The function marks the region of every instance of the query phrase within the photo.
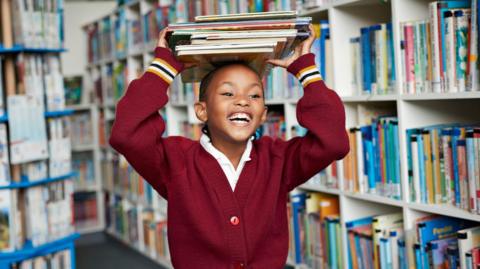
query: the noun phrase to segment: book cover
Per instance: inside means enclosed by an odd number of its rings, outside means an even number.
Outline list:
[[[403,227],[403,215],[400,211],[399,213],[395,213],[382,215],[377,216],[372,219],[373,243],[373,253],[375,264],[375,268],[380,268],[380,255],[379,257],[380,251],[380,239],[384,235],[388,235],[390,230],[398,228]]]
[[[426,244],[431,241],[440,239],[448,237],[454,235],[459,230],[472,226],[471,222],[464,220],[460,220],[444,216],[434,216],[429,219],[425,219],[418,221],[416,225],[417,229],[418,242],[421,247],[419,251],[421,260],[424,267],[428,266],[428,258],[425,251]]]
[[[435,269],[440,269],[445,268],[447,264],[447,260],[445,258],[447,255],[447,247],[452,244],[456,244],[457,240],[455,236],[451,237],[449,237],[442,239],[436,240],[430,241],[432,242],[427,243],[427,248],[430,250],[428,254],[430,268]]]
[[[464,257],[466,253],[471,251],[472,249],[480,246],[480,227],[475,227],[471,228],[458,231],[457,233],[459,252],[460,257]],[[467,264],[464,258],[461,258],[460,261],[461,268],[467,268]]]
[[[289,19],[294,18],[298,15],[298,11],[271,11],[267,12],[245,13],[230,14],[222,15],[213,15],[195,16],[195,22],[204,22],[225,21],[240,21],[247,20],[270,19]]]

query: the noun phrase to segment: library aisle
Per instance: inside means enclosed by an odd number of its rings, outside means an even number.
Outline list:
[[[128,269],[132,268],[151,269],[166,269],[138,252],[132,251],[130,247],[124,244],[102,232],[98,232],[96,233],[91,233],[81,237],[75,244],[77,253],[76,259],[78,269],[94,269],[99,268],[110,269]]]
[[[130,247],[110,236],[104,233],[98,232],[88,234],[77,240],[75,245],[77,253],[76,255],[77,265],[77,269],[128,269],[132,268],[147,269],[165,269],[168,267],[163,267],[141,254],[135,251],[131,251]],[[286,266],[285,269],[291,269],[294,267]]]

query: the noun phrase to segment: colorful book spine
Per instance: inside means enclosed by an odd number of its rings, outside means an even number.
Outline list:
[[[410,185],[413,188],[411,196],[412,201],[426,203],[447,204],[451,204],[459,208],[476,213],[478,210],[477,199],[479,176],[477,161],[479,157],[478,148],[478,136],[475,135],[475,130],[479,127],[471,126],[449,125],[438,125],[415,129],[407,130],[407,155]],[[416,135],[415,132],[421,132],[423,135]]]
[[[475,22],[478,18],[478,9],[477,2],[469,0],[460,0],[458,1],[436,1],[429,4],[429,16],[428,21],[416,21],[401,23],[402,67],[404,76],[402,84],[404,93],[410,94],[426,92],[453,92],[478,91],[478,28]]]

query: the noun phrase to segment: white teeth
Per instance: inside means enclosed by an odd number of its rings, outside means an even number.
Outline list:
[[[251,119],[249,115],[245,113],[235,113],[231,115],[228,119],[232,121],[237,120],[245,121],[249,122]]]

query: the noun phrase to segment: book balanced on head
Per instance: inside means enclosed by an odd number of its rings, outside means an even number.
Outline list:
[[[297,45],[308,37],[310,33],[308,28],[311,21],[311,17],[298,17],[297,11],[281,11],[275,12],[245,13],[222,15],[195,16],[195,22],[169,24],[167,36],[170,47],[180,62],[196,64],[194,68],[187,69],[182,74],[182,82],[195,82],[199,81],[216,66],[226,62],[241,61],[247,63],[262,76],[268,71],[266,60],[283,58],[289,55]]]

